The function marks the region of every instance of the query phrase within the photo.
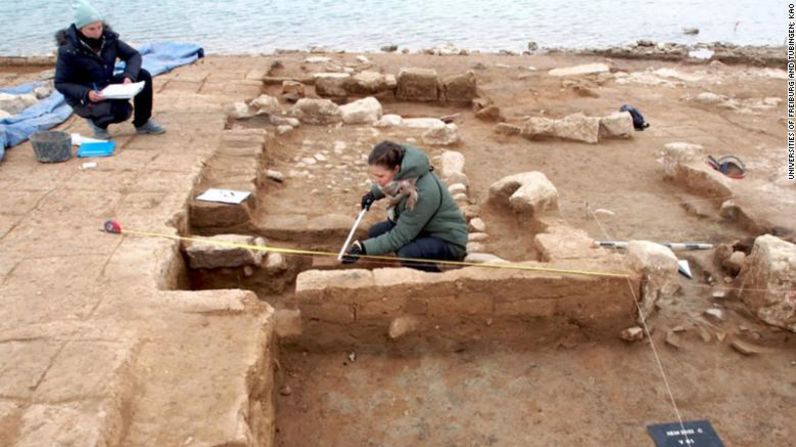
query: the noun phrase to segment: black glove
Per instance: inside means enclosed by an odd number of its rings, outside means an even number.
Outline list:
[[[352,264],[358,261],[360,255],[364,255],[366,254],[364,246],[358,241],[354,241],[349,247],[342,258],[341,262],[344,264]]]
[[[362,196],[361,203],[361,209],[364,209],[368,210],[376,199],[375,195],[371,192],[368,192]]]

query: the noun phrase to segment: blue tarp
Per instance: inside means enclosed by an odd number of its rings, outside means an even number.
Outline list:
[[[156,42],[143,45],[138,49],[143,58],[142,67],[148,71],[154,76],[167,72],[176,67],[192,63],[198,59],[204,57],[204,52],[202,48],[194,44],[175,42]]]
[[[0,119],[0,160],[3,159],[5,148],[14,146],[24,141],[35,132],[49,129],[65,121],[72,114],[72,109],[65,102],[63,95],[54,90],[51,95],[14,116]],[[139,49],[143,59],[142,67],[147,70],[154,76],[167,72],[179,66],[189,64],[204,56],[203,48],[193,44],[174,42],[158,42],[142,45]],[[18,86],[7,88],[0,88],[0,93],[19,94],[29,93],[41,85],[39,81]],[[123,70],[124,65],[120,62],[117,66],[117,70]]]
[[[72,108],[66,104],[63,95],[56,90],[50,95],[16,115],[0,119],[0,161],[4,156],[4,148],[16,145],[26,140],[29,136],[38,131],[49,129],[65,121],[72,113]],[[34,82],[6,89],[0,89],[1,93],[20,94],[29,93],[42,84],[38,82]]]

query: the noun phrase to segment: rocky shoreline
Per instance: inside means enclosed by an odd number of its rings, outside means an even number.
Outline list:
[[[784,46],[743,46],[725,42],[702,43],[691,45],[669,42],[657,42],[642,39],[632,44],[602,48],[573,49],[569,48],[541,48],[534,42],[528,42],[528,49],[520,53],[515,51],[503,50],[491,53],[510,56],[544,54],[565,54],[601,56],[613,58],[647,60],[679,61],[696,64],[717,61],[727,64],[741,64],[764,67],[786,67],[786,50]],[[52,66],[55,62],[55,55],[7,56],[0,56],[0,67],[41,66]],[[490,54],[490,52],[460,48],[450,44],[418,50],[414,54],[423,54],[445,56],[480,54]],[[345,50],[332,50],[321,47],[313,47],[308,50],[288,49],[277,49],[272,54],[317,53],[336,53],[345,54]],[[399,49],[398,45],[392,44],[381,47],[381,51],[386,53],[399,52],[406,54],[413,53],[407,48]],[[229,55],[225,56],[245,56],[246,54]],[[268,54],[251,54],[261,56]]]
[[[786,52],[784,46],[741,46],[724,42],[704,43],[693,46],[675,43],[654,42],[647,40],[639,40],[635,44],[618,47],[614,47],[599,49],[588,49],[575,52],[584,55],[596,55],[614,58],[631,59],[646,59],[655,60],[678,61],[693,63],[703,63],[717,61],[727,64],[740,64],[764,67],[786,67]],[[568,50],[560,50],[564,53]]]

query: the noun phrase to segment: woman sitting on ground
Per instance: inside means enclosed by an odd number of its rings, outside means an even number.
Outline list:
[[[401,260],[401,265],[427,271],[440,271],[435,263],[412,262],[404,259],[422,259],[452,261],[460,261],[465,257],[468,238],[467,225],[461,212],[445,185],[433,174],[427,155],[420,150],[407,145],[400,145],[390,141],[383,141],[374,147],[368,158],[369,170],[374,182],[371,190],[362,197],[361,205],[362,209],[369,209],[373,202],[386,197],[388,201],[388,220],[375,224],[369,231],[369,238],[361,242],[355,240],[342,260],[347,263],[356,262],[358,255],[380,255],[395,252]]]
[[[56,41],[59,47],[54,84],[56,89],[61,93],[77,115],[86,119],[96,138],[109,139],[108,124],[123,122],[130,118],[133,109],[128,100],[105,99],[100,90],[111,84],[127,84],[139,81],[145,82],[144,88],[134,99],[135,114],[133,122],[138,134],[161,134],[165,132],[164,128],[151,119],[153,96],[152,79],[150,73],[141,68],[142,58],[139,52],[118,38],[118,34],[112,31],[103,21],[97,10],[84,0],[76,0],[73,4],[74,22],[71,26],[56,33]],[[117,57],[126,63],[123,74],[113,75]]]

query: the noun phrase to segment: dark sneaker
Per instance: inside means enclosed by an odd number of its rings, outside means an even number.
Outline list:
[[[157,135],[165,133],[166,129],[150,118],[144,125],[136,128],[137,134],[144,134]]]
[[[96,125],[90,119],[86,119],[87,122],[94,135],[94,138],[98,139],[107,140],[112,139],[107,129],[100,127]]]

